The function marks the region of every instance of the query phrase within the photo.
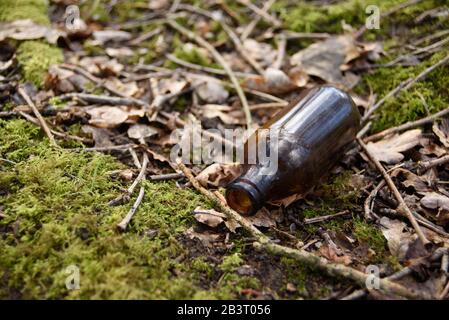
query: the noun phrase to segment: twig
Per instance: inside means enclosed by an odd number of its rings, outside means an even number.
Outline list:
[[[276,59],[272,65],[272,67],[276,69],[280,69],[282,66],[286,51],[286,47],[287,43],[285,35],[286,34],[280,33],[277,39],[278,52],[277,53]]]
[[[380,100],[371,108],[366,112],[362,118],[362,123],[366,122],[375,111],[385,103],[388,99],[396,96],[399,92],[408,90],[412,85],[419,81],[423,79],[430,73],[435,69],[449,62],[449,55],[448,55],[431,66],[427,68],[414,78],[410,78],[400,83],[397,87],[392,90],[385,96]]]
[[[257,110],[268,109],[275,109],[282,108],[288,105],[288,103],[287,102],[283,103],[279,102],[272,102],[270,103],[262,103],[249,106],[251,111]]]
[[[263,18],[266,21],[272,24],[273,26],[278,27],[282,26],[282,22],[274,17],[267,13],[268,9],[264,10],[266,8],[261,9],[253,4],[248,0],[236,0],[240,3],[246,6],[259,16]]]
[[[362,148],[365,153],[378,170],[382,175],[386,182],[388,186],[394,195],[399,204],[397,211],[404,214],[408,218],[416,232],[422,243],[426,247],[431,245],[430,241],[426,238],[420,227],[413,214],[405,202],[402,196],[396,187],[393,181],[387,172],[379,161],[371,152],[367,147],[365,143],[359,138],[357,138],[357,141]]]
[[[13,161],[3,158],[0,158],[0,162],[1,161],[14,165],[18,164],[17,163]]]
[[[331,37],[331,35],[327,33],[317,33],[297,32],[289,31],[289,30],[284,32],[285,35],[287,40],[296,39],[327,39]]]
[[[245,114],[247,127],[250,129],[252,124],[252,120],[251,115],[246,97],[237,79],[228,64],[217,50],[205,40],[203,38],[189,30],[180,25],[174,20],[168,20],[167,24],[182,34],[195,41],[209,51],[217,62],[221,65],[228,75],[240,99]]]
[[[169,60],[184,67],[189,68],[194,70],[206,72],[219,75],[227,75],[226,71],[221,69],[213,68],[200,65],[189,62],[181,59],[177,57],[172,54],[167,54],[166,56],[168,60]],[[246,77],[254,76],[254,74],[249,73],[245,73],[234,71],[233,71],[236,76],[245,78]]]
[[[326,272],[331,276],[343,277],[351,280],[364,287],[369,275],[352,268],[340,264],[330,263],[327,259],[315,255],[301,249],[293,249],[272,243],[268,237],[261,232],[243,217],[223,203],[217,198],[215,194],[201,186],[188,168],[180,162],[178,162],[179,169],[182,171],[194,187],[202,194],[214,203],[223,213],[227,215],[228,219],[233,220],[240,224],[251,236],[257,240],[253,244],[256,249],[266,250],[271,253],[278,255],[288,256],[296,259],[300,262],[316,267]],[[413,289],[408,289],[400,285],[385,279],[380,279],[380,290],[387,293],[394,294],[404,297],[413,299],[422,298],[430,298],[427,294],[414,291]]]
[[[142,104],[134,99],[123,97],[117,97],[102,95],[98,95],[82,93],[69,93],[58,96],[62,101],[72,99],[76,99],[95,104],[114,105],[123,105],[127,106],[138,105],[142,106]]]
[[[121,222],[117,224],[117,228],[122,232],[126,231],[127,226],[131,220],[135,213],[143,198],[145,191],[143,185],[140,189],[138,196],[135,202],[125,217]]]
[[[440,158],[423,162],[419,162],[418,167],[420,172],[424,172],[436,166],[442,165],[448,163],[449,163],[449,155],[447,155]]]
[[[195,6],[183,4],[178,8],[185,10],[202,15],[210,19],[219,23],[225,32],[234,44],[237,51],[244,60],[257,72],[262,75],[264,74],[264,70],[257,61],[254,60],[251,56],[247,54],[247,50],[243,46],[242,42],[235,32],[232,30],[230,26],[226,24],[223,20],[216,17],[211,14],[207,11]]]
[[[87,79],[95,83],[96,85],[101,87],[113,94],[113,95],[131,100],[134,104],[142,106],[148,107],[148,103],[145,102],[141,100],[131,97],[123,93],[118,91],[110,86],[102,80],[94,76],[90,73],[82,68],[78,66],[69,64],[61,64],[60,67],[66,69],[73,71],[83,76]]]
[[[50,132],[55,136],[64,139],[69,139],[82,142],[85,143],[92,143],[92,140],[90,139],[76,136],[50,129]],[[17,114],[25,118],[25,119],[38,126],[40,126],[40,124],[39,120],[26,113],[22,111],[17,111]]]
[[[322,216],[306,219],[304,219],[304,224],[310,224],[317,223],[330,220],[340,216],[346,215],[350,213],[350,211],[348,210],[344,210],[344,211],[334,214]]]
[[[254,29],[261,19],[262,17],[261,15],[257,15],[257,17],[250,22],[246,27],[242,33],[241,35],[241,39],[242,41],[248,38]],[[264,12],[268,12],[268,11],[275,2],[277,0],[270,0],[266,2],[265,2],[261,10]]]
[[[150,39],[161,32],[161,28],[157,28],[145,33],[130,41],[129,40],[129,45],[134,46],[138,46],[141,42],[146,41]]]
[[[134,191],[136,187],[141,181],[145,180],[145,173],[149,162],[149,158],[147,152],[143,152],[143,160],[141,166],[140,171],[138,175],[131,185],[128,188],[123,195],[121,195],[114,199],[110,201],[109,201],[108,205],[111,206],[120,205],[118,204],[123,204],[129,201],[130,197]]]
[[[400,270],[385,278],[386,279],[393,281],[399,280],[412,273],[413,271],[413,266],[408,266]],[[347,296],[341,299],[342,300],[352,300],[359,299],[365,296],[368,292],[366,289],[361,289],[355,291]],[[429,259],[431,261],[435,261],[439,259],[443,256],[447,254],[447,249],[445,248],[441,248],[436,250],[435,251]]]
[[[379,191],[383,188],[385,184],[385,180],[382,180],[372,191],[366,199],[364,203],[364,207],[365,219],[367,220],[371,220],[373,215],[376,219],[378,218],[372,210],[372,202],[373,200],[376,196]]]
[[[149,176],[150,180],[154,181],[169,180],[183,178],[184,176],[184,174],[180,173],[169,173],[169,174],[151,175]]]
[[[427,117],[414,121],[408,122],[399,126],[391,128],[385,130],[370,136],[364,139],[364,142],[366,142],[378,140],[389,135],[421,126],[425,124],[431,123],[435,120],[449,114],[449,108],[447,108]]]
[[[23,97],[26,102],[30,107],[38,120],[41,127],[44,131],[49,139],[51,144],[55,146],[58,146],[52,133],[50,129],[44,119],[31,99],[22,87],[19,87],[18,90],[19,94]]]

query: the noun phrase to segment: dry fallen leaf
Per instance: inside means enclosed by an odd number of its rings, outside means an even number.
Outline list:
[[[195,231],[192,227],[187,230],[183,233],[190,239],[199,239],[204,245],[208,247],[212,247],[215,241],[216,242],[217,242],[221,235],[221,234],[214,233],[210,231],[205,231],[200,233]]]
[[[379,222],[380,224],[382,233],[387,241],[390,252],[400,260],[398,261],[403,261],[405,258],[409,248],[412,242],[416,239],[416,235],[414,235],[406,231],[405,232],[406,224],[398,220],[390,219],[387,217],[382,217]]]
[[[114,58],[129,57],[134,55],[135,54],[134,51],[127,47],[123,47],[119,48],[106,48],[105,51],[107,55]]]
[[[130,97],[134,96],[135,95],[139,92],[139,89],[136,82],[135,81],[131,82],[124,83],[119,80],[118,78],[114,77],[110,77],[105,81],[105,85],[106,85],[110,88],[111,88],[125,96]]]
[[[264,92],[272,94],[280,94],[289,92],[297,88],[297,86],[282,70],[272,68],[268,68],[263,76],[259,75],[252,76],[245,79],[243,86],[247,88]],[[297,83],[302,83],[304,80],[304,78],[296,78]],[[300,72],[296,74],[300,77]]]
[[[427,193],[432,190],[423,178],[419,176],[408,170],[401,168],[399,168],[392,171],[390,175],[394,177],[400,175],[404,177],[406,179],[401,183],[406,187],[411,187],[415,189],[419,194],[423,194]]]
[[[227,112],[233,111],[231,110],[233,109],[229,106],[225,106],[212,104],[206,104],[208,105],[203,105],[200,110],[203,117],[206,118],[210,119],[218,117],[223,123],[228,124],[240,124],[244,123],[244,119],[240,118],[240,119],[234,117]]]
[[[210,227],[214,228],[223,223],[226,218],[226,215],[215,210],[211,209],[202,209],[201,207],[197,207],[193,212],[195,219],[199,222],[209,226]]]
[[[335,251],[334,249],[327,245],[324,245],[320,247],[319,252],[322,256],[331,261],[337,263],[346,265],[350,265],[352,263],[352,259],[348,255],[342,254],[344,255],[338,255]]]
[[[148,125],[144,124],[134,124],[129,127],[127,132],[129,137],[133,139],[137,139],[138,140],[150,137],[158,134],[159,132],[158,130]]]
[[[245,39],[242,44],[246,54],[252,58],[260,64],[264,68],[269,66],[273,64],[273,63],[276,58],[277,54],[276,50],[273,49],[271,45],[264,43],[259,42],[253,39]]]
[[[98,127],[103,128],[112,128],[129,121],[133,122],[137,120],[136,118],[142,117],[145,115],[143,110],[131,108],[123,106],[102,106],[100,107],[94,107],[86,109],[86,112],[91,116],[89,123]]]
[[[210,79],[197,79],[203,83],[196,87],[195,91],[202,100],[208,103],[222,103],[226,101],[229,96],[229,93],[221,83],[215,79],[208,77],[206,77]],[[193,84],[195,85],[195,81]]]
[[[348,82],[344,77],[341,71],[342,66],[346,63],[356,58],[360,55],[360,49],[356,46],[354,37],[347,35],[343,35],[341,36],[333,37],[320,42],[315,43],[304,49],[298,52],[291,57],[290,62],[293,66],[301,67],[307,74],[318,77],[330,83],[348,86]]]
[[[382,140],[374,143],[370,141],[367,145],[368,150],[375,156],[378,160],[387,164],[396,164],[400,162],[404,157],[401,153],[406,151],[414,147],[420,143],[421,131],[420,129],[413,129],[405,132],[399,135],[394,135],[393,137]]]
[[[97,45],[103,45],[107,42],[120,42],[130,40],[132,36],[132,34],[128,32],[119,30],[97,30],[99,31],[94,31],[92,35],[94,39],[94,44]]]
[[[229,164],[222,164],[216,163],[209,166],[197,175],[197,179],[203,187],[207,187],[208,184],[218,187],[223,187],[239,176],[242,172],[241,165],[235,163]]]
[[[125,67],[115,59],[111,59],[110,57],[106,56],[96,56],[94,57],[84,57],[79,61],[79,65],[92,74],[96,76],[117,76]]]
[[[429,192],[421,199],[420,203],[425,207],[431,209],[440,209],[444,210],[449,211],[449,197],[446,196],[435,192]]]
[[[12,22],[4,23],[0,23],[0,42],[8,38],[19,40],[31,40],[36,39],[45,38],[49,43],[54,44],[57,42],[58,38],[65,35],[64,33],[53,28],[41,25],[35,23],[31,19],[17,20]]]
[[[246,219],[254,225],[256,226],[269,228],[270,227],[275,227],[276,225],[275,216],[272,216],[268,210],[264,207],[261,209],[254,215],[246,217]]]
[[[449,148],[449,119],[444,119],[439,123],[434,123],[432,127],[433,131],[438,137],[441,143],[447,148]]]

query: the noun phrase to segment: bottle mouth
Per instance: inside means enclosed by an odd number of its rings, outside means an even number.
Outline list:
[[[229,206],[240,214],[245,215],[254,215],[262,206],[262,198],[259,190],[249,182],[241,179],[237,179],[229,185],[227,186],[226,195],[226,200]]]

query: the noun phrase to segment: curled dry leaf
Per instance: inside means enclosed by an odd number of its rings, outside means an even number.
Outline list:
[[[391,176],[395,177],[396,176],[402,176],[406,179],[401,183],[406,187],[410,187],[413,188],[420,194],[424,194],[432,190],[426,182],[425,179],[419,176],[408,170],[401,168],[397,168],[399,169],[396,169],[391,172]]]
[[[414,147],[420,143],[421,131],[420,129],[413,129],[405,132],[399,135],[394,135],[393,137],[376,142],[375,143],[371,142],[367,144],[367,147],[370,151],[378,160],[387,164],[396,164],[400,162],[404,157],[401,153],[406,151]]]
[[[229,96],[229,93],[221,83],[215,79],[208,77],[206,77],[210,79],[199,79],[192,83],[195,85],[195,82],[201,81],[203,83],[196,87],[195,91],[202,100],[208,103],[222,103],[226,101]]]
[[[207,187],[208,184],[218,187],[223,187],[242,174],[242,169],[240,164],[233,163],[229,164],[222,164],[216,163],[209,166],[197,175],[197,179],[202,186]]]
[[[273,64],[277,56],[277,52],[270,44],[264,43],[259,42],[253,39],[245,39],[242,44],[246,54],[252,58],[256,61],[263,67],[267,67]]]
[[[111,140],[114,134],[110,129],[100,128],[95,127],[90,125],[83,125],[81,129],[83,133],[91,134],[93,139],[95,143],[95,147],[109,147],[114,145],[114,144]]]
[[[135,95],[139,92],[139,89],[136,82],[135,81],[131,82],[124,83],[122,82],[117,78],[113,77],[109,77],[105,82],[105,83],[108,87],[112,88],[123,95],[129,97],[131,97]]]
[[[119,48],[106,48],[105,51],[107,55],[114,58],[129,57],[134,55],[135,54],[134,51],[127,47],[123,47]]]
[[[443,147],[433,142],[432,139],[426,138],[425,139],[424,137],[420,139],[420,143],[423,147],[418,151],[423,155],[435,155],[438,157],[440,157],[446,154],[447,150]]]
[[[233,116],[229,113],[233,109],[229,106],[225,106],[213,104],[209,104],[201,106],[201,113],[204,118],[208,118],[210,119],[218,117],[223,123],[228,124],[243,124],[245,120],[241,117],[237,118]],[[241,116],[244,114],[240,114]]]
[[[17,20],[12,22],[4,23],[0,23],[0,42],[8,38],[18,40],[31,40],[45,38],[49,43],[54,44],[57,42],[58,38],[65,35],[63,32],[53,29],[50,27],[45,26],[34,23],[31,19],[26,19],[24,20]]]
[[[320,247],[319,252],[322,256],[331,261],[337,263],[346,265],[350,265],[352,262],[352,260],[350,256],[344,254],[340,255],[338,255],[336,251],[328,245],[324,245]]]
[[[301,67],[303,71],[310,75],[318,77],[329,83],[338,84],[348,86],[348,82],[344,77],[341,71],[344,64],[360,56],[361,50],[356,46],[355,39],[349,35],[343,35],[341,36],[333,37],[320,42],[315,43],[304,49],[298,52],[291,57],[290,62],[293,66]]]
[[[194,216],[197,221],[210,227],[214,228],[218,226],[222,223],[223,223],[226,218],[226,215],[215,210],[211,209],[203,209],[199,207],[197,207],[193,212]]]
[[[94,39],[94,44],[97,45],[103,45],[108,42],[120,42],[130,40],[132,36],[131,33],[125,31],[117,30],[97,30],[99,31],[94,31],[92,35]]]
[[[446,196],[435,192],[430,192],[425,195],[420,201],[421,205],[427,208],[431,209],[444,210],[449,212],[449,197]]]
[[[133,139],[137,139],[138,140],[148,138],[152,136],[156,135],[160,132],[159,131],[153,127],[143,124],[134,124],[129,127],[127,132],[129,137]]]
[[[382,217],[380,220],[380,224],[382,233],[387,241],[390,252],[395,256],[402,262],[405,258],[407,253],[412,242],[416,239],[416,235],[414,235],[409,232],[405,231],[406,225],[405,223],[398,220],[390,219],[387,217]]]
[[[115,59],[111,59],[110,57],[106,56],[96,56],[94,57],[85,57],[80,60],[79,63],[80,66],[93,75],[102,77],[105,76],[115,76],[119,74],[125,67]]]
[[[270,227],[275,227],[276,223],[275,216],[271,215],[269,211],[264,207],[261,209],[254,215],[246,217],[246,219],[254,225],[256,226],[269,228]]]
[[[135,122],[139,118],[144,116],[144,111],[140,109],[136,109],[124,106],[103,106],[101,107],[93,107],[86,110],[86,112],[90,115],[91,119],[90,118],[89,123],[95,126],[102,128],[112,128],[126,122]]]
[[[200,232],[202,233],[196,232],[192,227],[190,228],[184,232],[184,235],[188,237],[190,239],[199,239],[205,246],[212,247],[214,243],[218,241],[221,235],[220,234],[208,231]]]
[[[272,94],[280,94],[289,92],[297,88],[297,83],[303,83],[305,78],[301,78],[301,74],[299,70],[297,73],[296,83],[292,81],[284,72],[278,69],[268,68],[263,76],[259,75],[252,76],[245,79],[243,86],[247,88],[264,92]]]
[[[449,119],[444,119],[439,123],[434,123],[433,128],[432,126],[433,131],[438,137],[441,143],[447,148],[449,148]]]

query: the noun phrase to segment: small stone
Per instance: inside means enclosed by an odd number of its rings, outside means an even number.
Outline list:
[[[291,293],[296,292],[297,290],[295,286],[296,285],[294,285],[291,283],[287,283],[286,288],[287,291]]]

